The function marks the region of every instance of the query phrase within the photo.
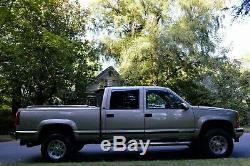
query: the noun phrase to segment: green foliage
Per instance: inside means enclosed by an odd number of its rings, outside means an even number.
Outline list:
[[[247,114],[250,110],[249,100],[250,94],[250,72],[248,71],[241,72],[240,68],[233,64],[231,62],[224,58],[224,59],[217,60],[213,59],[213,63],[212,61],[213,66],[210,71],[206,72],[209,76],[211,84],[208,87],[208,89],[211,89],[215,103],[217,106],[230,108],[236,110],[240,112],[242,118],[241,121],[242,124],[246,124],[247,120]]]
[[[35,0],[18,0],[12,1],[5,1],[1,6],[0,25],[0,75],[5,79],[7,83],[5,87],[10,89],[9,97],[12,99],[12,108],[14,112],[21,106],[36,104],[83,103],[85,87],[88,82],[98,68],[97,62],[98,58],[97,51],[88,41],[84,40],[86,19],[88,15],[86,10],[82,9],[78,2],[66,0]]]
[[[242,82],[246,81],[246,77],[237,67],[233,65],[225,58],[221,56],[215,56],[218,50],[220,38],[217,34],[219,27],[220,11],[223,7],[223,1],[208,1],[202,0],[180,1],[174,1],[128,0],[98,0],[92,10],[95,17],[94,23],[99,28],[101,32],[109,32],[103,42],[106,46],[106,51],[110,52],[110,56],[116,59],[122,76],[127,85],[157,85],[170,87],[193,104],[226,107],[240,111],[243,118],[242,124],[246,122],[246,112],[249,111],[249,105],[246,104],[248,91],[243,88]],[[223,51],[223,48],[219,48]]]
[[[215,41],[213,37],[218,29],[218,16],[215,14],[221,6],[220,2],[210,2],[197,0],[187,1],[177,1],[173,3],[172,1],[153,1],[145,0],[137,1],[129,0],[131,1],[123,0],[118,1],[112,0],[99,0],[93,11],[99,12],[96,23],[107,25],[104,28],[112,34],[111,37],[107,37],[105,41],[107,48],[114,56],[117,60],[119,64],[121,73],[126,83],[130,85],[158,85],[171,87],[180,92],[186,85],[201,86],[196,83],[199,78],[199,74],[202,73],[207,59],[209,55],[215,52]],[[102,20],[97,20],[100,16]]]
[[[205,61],[209,54],[214,52],[215,43],[211,37],[215,33],[218,28],[217,16],[213,14],[217,7],[211,3],[203,1],[179,1],[172,3],[169,1],[151,1],[147,0],[135,1],[127,1],[101,0],[93,11],[99,11],[102,21],[98,20],[101,24],[105,24],[113,35],[105,40],[107,47],[120,64],[120,70],[123,77],[128,84],[145,85],[152,85],[175,86],[179,79],[189,81],[197,78],[197,75],[202,68]],[[177,9],[178,13],[174,13]]]
[[[0,134],[9,134],[10,130],[14,128],[14,121],[12,117],[11,107],[7,105],[0,105],[0,127],[1,131],[0,129]]]
[[[223,7],[223,0],[218,1],[192,0],[188,1],[154,0],[95,0],[91,9],[91,17],[89,17],[89,11],[82,9],[77,1],[65,0],[8,0],[0,3],[0,110],[6,110],[5,105],[10,106],[14,114],[19,107],[35,104],[83,104],[85,88],[99,67],[97,63],[100,49],[102,54],[117,61],[122,77],[127,85],[157,85],[169,87],[194,104],[227,107],[240,111],[244,124],[246,115],[250,108],[250,73],[246,70],[242,70],[221,56],[217,56],[220,38],[217,34],[219,27],[220,11]],[[92,28],[94,34],[103,39],[100,43],[92,43],[84,39],[87,23],[88,28]]]

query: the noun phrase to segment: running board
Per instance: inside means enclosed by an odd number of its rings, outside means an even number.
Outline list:
[[[168,146],[181,145],[179,146],[185,145],[189,145],[192,143],[190,142],[152,142],[151,141],[150,146]]]
[[[189,145],[192,143],[190,142],[186,141],[188,142],[150,142],[150,145],[148,146],[178,146]],[[112,142],[111,145],[112,146],[114,146]],[[146,142],[143,142],[144,145]],[[140,146],[140,144],[137,145]]]

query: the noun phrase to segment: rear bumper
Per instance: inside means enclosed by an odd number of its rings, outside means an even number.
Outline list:
[[[238,142],[240,137],[243,135],[244,131],[244,129],[242,128],[235,128],[234,131],[235,137],[235,141]]]
[[[20,145],[27,145],[25,146],[30,147],[35,146],[39,144],[36,140],[33,139],[37,137],[33,137],[36,136],[32,133],[31,135],[29,132],[25,132],[21,133],[17,131],[13,131],[15,132],[11,132],[9,133],[12,139],[17,139],[15,140],[19,139],[20,141]]]

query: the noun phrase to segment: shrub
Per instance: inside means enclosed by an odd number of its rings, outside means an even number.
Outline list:
[[[14,129],[14,120],[12,116],[11,109],[9,106],[5,105],[0,105],[0,134],[7,134],[12,130]]]

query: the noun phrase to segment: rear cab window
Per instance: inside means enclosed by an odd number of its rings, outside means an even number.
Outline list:
[[[113,90],[111,91],[110,104],[110,110],[115,109],[122,109],[120,110],[129,109],[139,109],[139,89],[134,89],[136,90]]]

